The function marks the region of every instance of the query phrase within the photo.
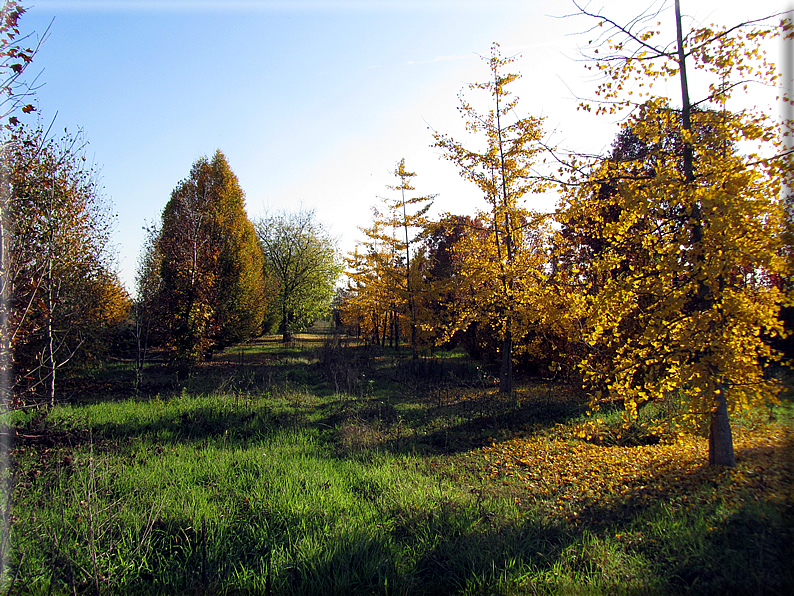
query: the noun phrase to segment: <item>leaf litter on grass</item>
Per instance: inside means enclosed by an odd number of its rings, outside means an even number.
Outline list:
[[[632,504],[641,506],[657,502],[660,498],[688,507],[720,501],[731,510],[749,501],[776,503],[789,509],[794,503],[794,434],[789,428],[769,424],[734,429],[734,441],[737,458],[737,468],[708,467],[708,440],[688,434],[681,435],[673,442],[652,445],[620,446],[595,445],[578,438],[571,429],[562,427],[556,435],[519,437],[481,449],[484,460],[482,471],[493,479],[510,479],[523,489],[522,499],[575,519],[577,511],[593,506]]]

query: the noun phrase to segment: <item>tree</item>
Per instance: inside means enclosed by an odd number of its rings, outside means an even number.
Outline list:
[[[292,335],[306,327],[318,317],[328,312],[334,297],[334,288],[341,270],[335,242],[316,219],[314,210],[300,210],[293,213],[281,212],[260,220],[256,226],[258,238],[264,254],[264,273],[277,284],[274,306],[279,315],[279,327],[284,343],[291,341]]]
[[[134,327],[135,349],[136,388],[140,385],[153,334],[156,341],[159,302],[158,297],[162,289],[162,278],[160,274],[162,266],[162,256],[157,247],[157,240],[159,236],[159,230],[155,225],[144,227],[146,237],[139,256],[135,282],[135,299],[132,307]]]
[[[3,127],[7,130],[20,122],[14,113],[19,107],[25,114],[35,111],[34,105],[25,102],[35,91],[32,86],[24,83],[21,78],[24,72],[33,59],[41,42],[32,48],[25,48],[22,42],[26,39],[19,37],[18,22],[25,10],[19,3],[13,0],[4,1],[0,14],[0,82],[0,96],[0,120],[9,117],[8,123]],[[10,201],[10,184],[5,170],[0,185],[0,400],[2,404],[8,403],[9,386],[8,371],[12,369],[11,336],[8,323],[11,314],[9,309],[11,285],[9,277],[10,273],[9,211]],[[8,164],[3,163],[3,169],[7,170]]]
[[[464,235],[474,233],[483,228],[482,222],[473,220],[467,216],[459,216],[446,213],[437,221],[428,222],[423,239],[423,250],[426,260],[426,264],[422,272],[422,283],[425,288],[426,304],[421,321],[422,327],[430,332],[430,339],[434,344],[452,347],[458,343],[460,334],[445,338],[445,330],[454,324],[456,313],[460,312],[464,298],[465,279],[462,273],[462,255],[457,245]]]
[[[400,329],[404,325],[409,331],[413,359],[418,357],[418,314],[421,277],[419,273],[422,248],[411,250],[411,245],[420,241],[429,224],[427,213],[435,196],[406,197],[406,191],[412,191],[411,180],[416,174],[405,169],[405,159],[400,159],[393,173],[399,183],[387,188],[399,192],[398,198],[382,198],[383,209],[373,208],[373,226],[361,229],[369,239],[360,245],[365,251],[364,256],[357,252],[348,262],[352,269],[350,276],[360,284],[359,292],[375,291],[383,297],[388,296],[384,305],[389,305],[386,317],[391,323],[391,340],[398,348]],[[366,284],[383,286],[365,289]],[[387,333],[385,329],[382,338],[384,342]],[[408,213],[408,206],[412,207],[412,213]]]
[[[217,150],[211,161],[204,156],[194,163],[188,178],[178,184],[164,210],[159,231],[152,239],[153,246],[146,252],[139,269],[139,287],[157,285],[155,307],[159,329],[172,353],[172,361],[178,364],[182,374],[202,356],[210,358],[214,350],[248,339],[259,331],[267,305],[266,289],[262,272],[263,256],[256,240],[256,232],[245,211],[243,192],[223,153]],[[152,280],[151,275],[158,275],[160,280]],[[159,262],[159,270],[152,267]]]
[[[608,50],[596,58],[596,68],[605,74],[597,114],[630,109],[623,134],[634,136],[639,153],[620,160],[606,160],[575,176],[564,207],[564,222],[591,221],[602,227],[604,242],[579,281],[585,287],[579,306],[584,331],[580,339],[593,349],[582,363],[586,384],[606,386],[610,394],[623,397],[627,421],[633,419],[642,403],[676,394],[688,405],[688,418],[695,424],[708,427],[710,464],[735,466],[728,411],[775,396],[775,383],[764,376],[763,367],[775,356],[761,336],[782,333],[778,313],[783,294],[771,281],[783,271],[780,238],[784,216],[780,196],[783,179],[792,170],[791,154],[782,150],[780,128],[764,112],[729,108],[732,92],[754,81],[771,82],[775,68],[765,60],[759,44],[779,33],[774,26],[763,26],[762,20],[733,27],[700,27],[683,34],[680,9],[676,1],[676,40],[668,45],[654,43],[659,31],[635,29],[645,21],[637,17],[628,27],[581,9],[581,13],[598,19],[606,41],[596,40],[596,47]],[[666,98],[652,96],[649,87],[660,79],[677,78],[681,89],[681,108],[671,108]],[[701,76],[710,77],[707,95],[695,103],[689,98],[687,66],[693,66]],[[740,153],[752,144],[759,149]],[[597,346],[609,346],[607,354]]]
[[[15,0],[6,0],[0,10],[0,95],[4,96],[0,102],[0,120],[9,117],[9,124],[14,127],[19,121],[13,114],[18,108],[24,113],[29,113],[35,111],[35,107],[31,103],[26,103],[35,92],[32,84],[25,83],[22,79],[22,75],[31,63],[43,40],[46,36],[46,32],[35,46],[25,47],[25,37],[20,38],[18,24],[20,17],[25,13],[25,9]]]
[[[430,207],[435,196],[406,198],[405,192],[416,189],[409,183],[416,174],[405,169],[405,161],[404,157],[397,165],[394,174],[399,180],[399,184],[388,188],[400,192],[400,200],[388,202],[390,215],[384,223],[395,228],[399,226],[403,228],[404,240],[396,244],[396,248],[404,250],[406,262],[405,267],[405,289],[410,321],[412,357],[417,359],[417,327],[416,304],[416,287],[411,284],[412,271],[411,266],[411,243],[417,240],[416,235],[413,239],[409,237],[409,228],[419,228],[421,233],[428,225],[426,214]],[[408,215],[407,205],[420,205],[414,214]]]
[[[466,119],[466,127],[470,132],[484,135],[486,144],[481,152],[473,151],[446,135],[434,133],[435,145],[444,151],[444,157],[457,165],[462,176],[480,187],[491,211],[478,213],[477,218],[487,223],[488,242],[479,242],[470,234],[460,243],[465,255],[463,266],[475,297],[470,307],[461,312],[455,325],[450,328],[450,334],[463,329],[475,321],[491,325],[501,342],[500,392],[512,392],[513,346],[516,337],[524,334],[526,319],[537,304],[537,289],[542,283],[545,216],[530,211],[521,206],[522,197],[528,193],[540,192],[544,187],[532,174],[531,170],[535,157],[540,150],[541,119],[531,117],[517,118],[513,115],[519,98],[512,98],[507,86],[518,78],[519,74],[503,74],[501,70],[515,59],[500,57],[498,44],[494,43],[488,61],[491,77],[490,82],[469,85],[469,90],[484,90],[490,94],[494,106],[481,115],[461,96],[461,111]]]
[[[393,269],[394,255],[381,250],[377,243],[366,242],[364,252],[360,250],[361,246],[357,246],[354,252],[346,258],[348,286],[344,294],[344,301],[341,308],[342,321],[350,328],[356,328],[358,332],[375,345],[385,345],[390,328],[392,345],[399,345],[398,328],[395,315],[399,283],[402,276]]]
[[[109,243],[112,226],[112,216],[97,184],[94,170],[85,163],[82,137],[65,134],[60,140],[47,139],[41,128],[32,129],[17,123],[4,148],[10,194],[4,210],[4,263],[10,308],[4,341],[10,351],[16,375],[16,391],[39,392],[43,387],[50,403],[54,405],[57,371],[66,366],[89,363],[101,359],[106,345],[101,336],[105,328],[125,320],[129,307],[129,298],[112,271]]]
[[[470,270],[464,266],[472,246],[486,245],[492,242],[487,222],[467,216],[444,214],[439,220],[431,222],[426,231],[424,242],[424,254],[426,262],[422,272],[423,295],[426,303],[422,313],[421,325],[430,335],[435,344],[449,348],[461,344],[469,355],[477,359],[488,359],[499,353],[500,345],[498,336],[487,322],[487,313],[462,327],[455,327],[462,314],[468,310],[475,311],[483,304],[477,302],[481,296],[469,276]],[[490,287],[494,287],[494,280],[490,280]]]

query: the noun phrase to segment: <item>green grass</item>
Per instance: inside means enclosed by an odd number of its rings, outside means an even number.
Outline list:
[[[636,510],[603,507],[577,523],[543,505],[518,499],[524,488],[507,478],[490,478],[481,471],[478,448],[520,433],[542,433],[580,421],[586,406],[566,388],[526,381],[515,395],[504,398],[487,390],[478,365],[460,357],[418,361],[370,356],[360,347],[348,348],[337,365],[322,356],[321,345],[288,352],[275,344],[259,347],[258,358],[235,364],[236,347],[180,384],[155,367],[149,373],[151,393],[102,395],[93,383],[48,413],[15,412],[5,416],[17,433],[13,461],[10,549],[4,580],[16,594],[632,594],[772,594],[792,591],[790,507],[750,501],[739,509],[718,503],[690,510],[667,501]],[[350,373],[355,381],[341,383],[340,375]]]

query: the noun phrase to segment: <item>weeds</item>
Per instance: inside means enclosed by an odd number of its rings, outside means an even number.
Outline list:
[[[365,377],[364,371],[369,367],[369,353],[365,350],[352,351],[348,340],[338,333],[327,336],[318,352],[318,358],[323,377],[333,385],[336,394],[344,393],[350,395],[362,395],[362,387]]]
[[[601,446],[577,436],[586,422],[584,400],[560,387],[528,383],[509,397],[496,393],[477,366],[461,357],[413,362],[379,357],[336,336],[302,350],[276,345],[233,350],[227,365],[222,354],[184,383],[145,397],[105,400],[93,396],[43,412],[7,415],[17,435],[12,468],[3,481],[13,484],[9,564],[2,580],[13,594],[67,593],[106,594],[573,594],[784,593],[792,590],[791,512],[790,419],[784,407],[770,423],[767,411],[743,419],[737,425],[738,469],[719,472],[701,466],[704,448],[697,442]],[[602,412],[607,428],[618,429],[620,413]]]

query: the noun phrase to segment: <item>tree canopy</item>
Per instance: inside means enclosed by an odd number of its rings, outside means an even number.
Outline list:
[[[430,221],[427,214],[436,195],[407,197],[405,193],[415,190],[411,183],[416,174],[406,169],[405,159],[400,159],[393,172],[399,183],[387,188],[400,194],[395,197],[383,197],[379,208],[373,208],[373,224],[367,228],[360,228],[367,238],[358,245],[354,255],[347,259],[349,280],[358,287],[355,305],[349,303],[346,318],[366,318],[365,327],[375,332],[383,343],[389,335],[391,344],[399,347],[399,337],[407,332],[413,356],[417,357],[419,341],[419,317],[417,312],[421,307],[427,288],[422,287],[421,265],[424,259],[424,248],[418,243],[429,229]],[[381,323],[384,330],[380,334]]]
[[[2,347],[14,369],[16,393],[43,394],[55,403],[56,371],[85,365],[101,360],[107,349],[106,330],[127,318],[129,298],[114,272],[110,244],[113,216],[96,180],[96,171],[85,161],[83,137],[65,134],[61,139],[47,138],[43,130],[16,124],[4,146],[6,175],[11,190],[2,209],[2,228],[3,292],[8,301]]]
[[[334,296],[335,285],[341,271],[340,261],[335,241],[316,218],[314,210],[301,210],[294,212],[280,212],[259,220],[255,229],[264,255],[264,271],[266,276],[276,284],[273,307],[284,342],[290,341],[293,334],[302,330],[317,318],[328,313]]]
[[[194,163],[188,177],[177,185],[164,209],[160,228],[151,238],[152,245],[142,264],[143,269],[139,287],[157,287],[153,305],[164,341],[171,351],[173,361],[189,366],[202,357],[210,357],[214,350],[245,340],[259,332],[267,305],[267,297],[263,273],[263,259],[254,228],[245,211],[244,194],[223,153],[216,151],[211,160],[203,156]],[[154,281],[146,276],[156,276]]]
[[[542,148],[540,143],[542,119],[533,117],[520,118],[515,115],[518,99],[510,93],[508,86],[519,78],[519,74],[503,72],[515,59],[501,57],[498,43],[493,43],[488,63],[490,81],[468,85],[470,91],[486,91],[492,104],[484,113],[478,112],[465,98],[461,97],[461,110],[469,131],[482,136],[485,143],[482,150],[476,151],[444,134],[434,133],[435,143],[459,169],[462,177],[478,185],[490,209],[476,214],[485,223],[482,238],[469,234],[461,242],[464,275],[472,288],[472,299],[460,313],[450,332],[464,329],[474,322],[489,325],[499,338],[501,360],[500,391],[511,393],[513,385],[513,343],[526,332],[526,324],[521,329],[519,318],[534,317],[530,312],[539,294],[535,288],[541,280],[544,263],[544,217],[525,208],[522,201],[526,194],[540,192],[544,187],[532,173],[533,162]]]
[[[783,332],[778,313],[785,296],[776,281],[784,271],[782,236],[785,214],[780,192],[792,165],[790,153],[782,150],[780,125],[761,111],[730,109],[732,93],[751,82],[774,83],[774,72],[759,45],[779,32],[775,24],[747,23],[731,28],[709,26],[683,32],[679,7],[676,1],[677,40],[667,43],[656,41],[658,30],[637,31],[597,14],[582,12],[599,20],[608,33],[599,43],[604,57],[595,58],[595,68],[604,74],[596,113],[629,112],[613,155],[586,168],[576,164],[560,214],[568,233],[565,242],[588,237],[587,257],[580,260],[569,302],[578,311],[577,334],[589,352],[580,365],[596,404],[601,398],[619,396],[624,402],[627,422],[636,417],[638,408],[649,401],[673,398],[686,403],[686,420],[709,431],[711,464],[735,465],[728,414],[754,402],[775,398],[777,384],[762,371],[776,356],[764,338]],[[681,84],[681,108],[672,107],[669,100],[651,93],[653,83],[668,79]],[[687,67],[710,79],[707,95],[694,101],[688,96]]]
[[[791,236],[790,186],[794,160],[783,142],[792,133],[790,121],[779,123],[765,111],[733,105],[732,98],[748,84],[774,85],[775,69],[761,46],[778,35],[792,36],[792,23],[763,19],[725,28],[714,25],[684,30],[677,1],[674,39],[662,40],[660,30],[642,28],[650,21],[645,14],[624,25],[580,7],[581,14],[599,21],[592,29],[590,69],[603,76],[594,101],[580,106],[600,117],[621,114],[620,132],[607,156],[552,156],[562,164],[557,184],[562,196],[556,214],[535,214],[521,203],[525,194],[544,191],[551,175],[539,176],[533,166],[543,150],[540,119],[516,116],[517,99],[507,89],[518,75],[503,72],[514,59],[502,58],[495,43],[489,59],[490,81],[467,86],[469,93],[486,92],[491,108],[478,112],[468,97],[461,96],[461,111],[480,148],[435,132],[435,144],[459,169],[461,176],[479,186],[489,206],[471,218],[445,214],[439,222],[424,222],[428,250],[419,261],[415,282],[430,303],[419,310],[418,328],[445,328],[437,344],[464,337],[472,355],[496,350],[501,358],[500,391],[512,392],[512,366],[518,352],[546,362],[553,375],[563,367],[578,374],[596,409],[604,400],[623,400],[626,426],[634,423],[641,407],[652,401],[674,401],[682,412],[675,423],[709,433],[711,463],[731,466],[734,462],[729,415],[751,404],[774,400],[779,386],[764,368],[781,358],[770,341],[784,334],[780,307],[791,302],[790,282]],[[344,299],[347,317],[384,344],[392,307],[410,276],[396,274],[399,259],[389,243],[389,218],[379,218],[366,233],[373,241],[350,257],[352,283]],[[690,98],[687,69],[696,71],[704,97]],[[679,101],[654,93],[660,80],[680,89]]]
[[[412,196],[414,174],[401,158],[394,170],[394,194],[373,210],[372,225],[347,261],[349,285],[338,298],[344,319],[381,347],[409,336],[414,359],[431,344],[450,346],[461,339],[471,354],[500,360],[499,392],[514,392],[513,366],[531,360],[556,372],[565,367],[590,396],[594,410],[606,400],[622,399],[626,426],[648,402],[675,402],[682,413],[675,422],[709,433],[711,464],[735,465],[729,416],[751,404],[776,400],[779,385],[764,369],[781,358],[772,341],[786,334],[780,309],[792,305],[792,181],[794,153],[785,141],[793,135],[792,122],[736,103],[734,99],[748,84],[775,85],[775,66],[763,53],[763,45],[779,36],[794,37],[791,20],[760,19],[728,27],[713,25],[684,29],[679,0],[675,0],[675,34],[664,40],[662,23],[645,13],[623,24],[574,2],[580,16],[595,19],[585,56],[590,70],[602,77],[594,100],[579,106],[597,117],[621,116],[615,143],[604,155],[563,158],[542,143],[543,118],[520,115],[510,86],[520,77],[495,42],[490,49],[487,81],[468,85],[459,97],[469,142],[434,131],[434,147],[480,190],[485,204],[472,214],[429,216],[433,196]],[[218,350],[278,326],[284,343],[330,309],[342,268],[336,242],[309,209],[271,214],[253,224],[246,215],[244,193],[223,152],[198,159],[170,195],[158,225],[150,227],[139,265],[134,315],[142,369],[149,330],[181,372]],[[7,186],[1,200],[3,293],[2,366],[14,360],[18,390],[36,392],[46,390],[54,404],[56,370],[101,357],[106,330],[126,317],[130,304],[109,259],[110,215],[93,171],[85,162],[81,135],[52,140],[39,128],[26,128],[13,115],[4,126]],[[37,50],[21,46],[17,22],[24,10],[14,0],[4,3],[0,27],[0,93],[5,117],[22,105],[28,91],[19,78]],[[556,213],[541,213],[526,207],[527,197],[553,187],[560,192]],[[561,163],[557,180],[535,170],[542,153]],[[701,96],[693,96],[688,82],[696,72]],[[660,87],[677,89],[670,98],[657,92]]]

